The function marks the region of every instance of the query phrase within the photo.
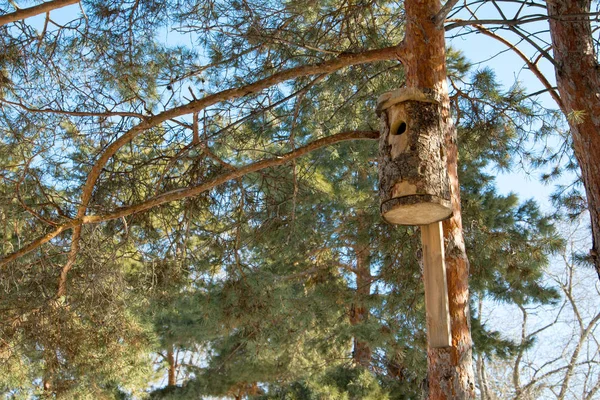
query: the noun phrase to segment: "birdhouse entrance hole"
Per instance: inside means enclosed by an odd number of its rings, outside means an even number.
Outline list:
[[[403,120],[399,125],[395,132],[393,133],[396,135],[401,135],[405,133],[407,129],[407,125]]]

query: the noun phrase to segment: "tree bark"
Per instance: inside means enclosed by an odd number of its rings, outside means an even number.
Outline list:
[[[172,348],[170,348],[167,352],[168,374],[168,381],[167,385],[170,386],[176,386],[176,369],[177,367],[176,362]]]
[[[466,255],[462,230],[459,184],[458,179],[456,129],[450,116],[445,59],[445,45],[444,30],[435,25],[436,17],[441,9],[440,0],[406,0],[405,9],[407,23],[404,43],[406,51],[402,58],[405,66],[406,86],[431,90],[439,100],[442,107],[441,115],[446,145],[448,169],[451,188],[451,201],[454,212],[453,217],[443,223],[446,252],[445,259],[447,270],[448,289],[452,339],[452,346],[447,348],[428,349],[428,379],[427,395],[429,400],[448,399],[475,399],[475,388],[472,361],[472,344],[470,330],[469,298],[468,285],[469,263]]]
[[[555,71],[558,89],[564,106],[572,136],[574,152],[579,164],[586,193],[591,222],[593,240],[590,255],[600,279],[600,259],[598,255],[598,246],[600,242],[600,81],[599,66],[597,62],[588,14],[591,6],[591,0],[547,0],[547,5],[553,53],[556,62]],[[580,19],[562,19],[561,15],[581,15]]]
[[[366,322],[369,316],[369,308],[365,304],[365,300],[369,297],[371,288],[370,251],[369,244],[361,243],[361,239],[368,238],[364,218],[361,212],[358,216],[358,223],[359,229],[357,237],[357,243],[354,247],[354,251],[356,256],[356,268],[355,270],[356,284],[355,302],[352,304],[350,312],[350,321],[351,325],[357,325]],[[369,343],[361,340],[355,337],[353,341],[353,360],[355,364],[369,369],[371,362],[372,352]]]

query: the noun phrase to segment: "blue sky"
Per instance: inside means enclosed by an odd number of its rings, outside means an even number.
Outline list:
[[[463,28],[449,31],[447,35],[449,45],[462,51],[469,61],[479,68],[490,67],[495,73],[497,78],[505,87],[509,87],[518,81],[526,88],[528,93],[533,93],[543,90],[543,86],[530,70],[526,68],[522,59],[503,44],[494,39],[475,32],[462,36],[451,38],[467,31]],[[496,170],[498,187],[502,193],[515,192],[521,200],[534,198],[538,201],[544,210],[549,211],[553,208],[548,200],[556,184],[569,184],[574,180],[574,175],[564,175],[560,179],[549,184],[542,184],[539,178],[543,171],[532,169],[526,171],[518,167],[508,173],[501,173]],[[513,43],[519,43],[518,48],[528,56],[535,55],[535,50],[531,46],[519,40],[517,36],[505,31],[498,31],[499,34]],[[555,85],[554,69],[550,63],[542,59],[538,64],[539,68],[551,84]],[[501,19],[497,12],[489,3],[486,10],[482,7],[476,11],[478,18]],[[523,26],[528,30],[535,32],[540,32],[547,29],[547,22],[538,22]],[[547,93],[539,96],[540,103],[549,108],[559,108]],[[517,10],[516,6],[503,3],[503,10],[508,18],[512,17]],[[525,8],[522,13],[541,13],[539,8],[529,10]],[[549,37],[547,33],[540,33],[540,40],[549,42]],[[469,15],[462,13],[453,18],[469,19]]]

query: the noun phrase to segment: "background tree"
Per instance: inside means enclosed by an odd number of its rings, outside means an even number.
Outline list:
[[[323,355],[338,342],[337,359],[304,360],[301,368],[287,356],[279,358],[268,350],[255,350],[253,357],[244,351],[236,358],[228,347],[226,362],[217,349],[214,354],[215,363],[210,362],[204,378],[186,383],[183,389],[169,392],[173,397],[209,393],[208,382],[217,382],[213,374],[230,379],[224,386],[212,386],[210,394],[226,394],[231,387],[238,394],[249,394],[257,388],[247,383],[259,380],[271,382],[268,392],[257,397],[321,398],[326,395],[341,398],[361,392],[361,396],[388,396],[392,398],[419,398],[426,365],[423,302],[419,267],[413,256],[419,251],[412,229],[390,229],[379,222],[373,183],[376,179],[374,168],[367,168],[365,176],[358,180],[359,173],[340,161],[352,157],[366,165],[374,150],[370,145],[345,144],[335,150],[336,158],[322,157],[308,161],[315,172],[308,181],[300,178],[292,225],[292,212],[279,197],[272,202],[278,211],[265,214],[275,219],[264,225],[256,225],[259,233],[246,230],[240,241],[248,246],[241,254],[256,254],[249,266],[269,259],[269,266],[263,265],[257,269],[262,275],[255,279],[269,295],[264,297],[295,300],[289,305],[280,302],[270,306],[264,302],[253,311],[245,305],[238,306],[248,325],[256,326],[261,333],[258,338],[246,337],[244,346],[260,349],[277,340],[279,351],[291,347],[297,356],[318,347]],[[474,285],[478,293],[511,304],[526,295],[542,304],[556,298],[556,291],[542,286],[540,269],[545,265],[548,253],[560,247],[561,241],[556,237],[547,217],[541,214],[533,202],[518,204],[516,195],[502,196],[495,193],[492,177],[482,172],[495,161],[506,163],[505,149],[518,134],[502,120],[525,112],[519,87],[502,93],[488,71],[480,71],[468,79],[476,82],[455,99],[463,103],[459,138],[464,152],[461,170],[467,226],[467,248],[480,249],[474,255]],[[476,341],[483,354],[510,355],[517,351],[519,345],[503,339],[475,320],[473,324]],[[310,332],[312,323],[303,324],[317,304],[327,305],[327,310],[336,310],[339,317],[320,321],[318,327],[335,333],[325,337],[321,348],[318,335],[296,341],[291,332]],[[211,328],[193,325],[196,305],[203,301],[193,300],[178,306],[174,310],[192,310],[175,331],[189,338],[189,332],[194,332],[193,339],[210,348]],[[356,240],[369,241],[370,291],[358,296]],[[275,327],[264,323],[282,306],[295,327],[291,330],[280,322]],[[367,320],[348,325],[360,297]],[[294,285],[303,282],[304,291],[284,296],[284,284]],[[289,237],[293,228],[303,241],[291,241],[284,251],[280,242]],[[353,342],[371,353],[371,357],[357,359]],[[286,189],[282,180],[279,193],[284,198],[293,198],[293,184]],[[360,235],[361,222],[368,216],[368,229],[378,234]],[[457,69],[465,59],[452,61],[453,75],[467,80]],[[320,177],[345,176],[333,185],[326,185]],[[227,321],[232,317],[216,309],[207,314]],[[178,326],[179,311],[172,311],[173,317],[165,322],[167,326]],[[469,99],[491,97],[488,109]],[[292,277],[292,281],[270,278],[264,271]],[[357,218],[347,210],[366,210]],[[216,290],[210,297],[229,296]],[[237,339],[231,343],[235,351],[240,343]],[[315,305],[306,307],[309,295]],[[227,333],[223,332],[215,336],[216,341]],[[281,336],[287,337],[290,342],[281,342]],[[265,368],[271,362],[276,368]],[[342,286],[330,286],[333,281]],[[218,300],[215,305],[228,303]],[[250,279],[251,269],[245,274]]]
[[[594,300],[590,299],[590,292],[597,291],[590,272],[577,268],[579,248],[589,247],[589,238],[585,237],[575,224],[563,230],[570,233],[568,239],[569,245],[553,262],[551,267],[545,272],[548,281],[560,291],[561,298],[553,306],[541,309],[528,303],[529,298],[523,298],[524,302],[514,305],[516,315],[521,316],[511,324],[521,348],[514,356],[506,360],[501,360],[495,357],[477,357],[478,385],[481,399],[536,399],[540,398],[573,399],[593,399],[600,389],[597,360],[599,350],[595,334],[600,318]],[[478,314],[497,321],[502,321],[504,317],[490,315],[490,305],[481,300]]]
[[[585,189],[585,196],[575,192],[567,191],[560,201],[565,201],[568,194],[570,202],[581,210],[582,206],[590,212],[593,241],[589,257],[600,277],[600,260],[597,247],[600,242],[600,186],[596,160],[599,154],[600,142],[596,133],[600,127],[595,117],[600,110],[600,102],[593,89],[598,86],[597,31],[598,2],[569,0],[541,2],[529,1],[518,2],[515,8],[509,2],[495,1],[479,1],[457,7],[446,25],[447,30],[463,27],[481,33],[501,42],[517,54],[550,95],[566,118],[570,134],[567,148],[571,147],[581,172],[578,176]],[[543,74],[543,65],[554,69],[557,86],[553,87],[552,78]],[[559,173],[560,167],[553,170]]]

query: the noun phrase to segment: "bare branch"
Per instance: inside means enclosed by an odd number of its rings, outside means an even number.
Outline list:
[[[494,19],[472,19],[468,20],[462,19],[450,19],[445,22],[451,22],[443,28],[447,31],[465,26],[488,25],[515,26],[538,22],[543,21],[547,21],[551,19],[566,20],[571,20],[575,21],[584,18],[590,19],[592,17],[597,18],[600,14],[599,12],[591,12],[586,14],[576,14],[562,15],[559,17],[550,17],[544,14],[533,14],[517,18],[510,19],[506,18]]]
[[[146,117],[143,114],[131,112],[124,112],[112,111],[100,112],[78,111],[61,110],[45,107],[47,108],[36,108],[21,102],[15,102],[0,98],[0,103],[2,103],[16,107],[32,113],[41,113],[73,116],[88,117],[111,117],[115,116],[126,117],[133,117],[142,119]]]
[[[558,65],[552,56],[548,52],[529,37],[529,35],[522,32],[516,27],[510,27],[509,30],[513,32],[519,36],[537,50],[540,54],[542,56],[554,65],[555,69]]]
[[[505,39],[480,25],[473,25],[477,30],[483,34],[499,41],[504,44],[521,58],[550,94],[562,111],[566,112],[562,101],[558,93],[539,69],[523,52]]]
[[[434,22],[439,29],[443,28],[443,24],[447,15],[449,14],[452,9],[459,1],[460,0],[447,0],[440,10],[436,15],[434,18]]]

